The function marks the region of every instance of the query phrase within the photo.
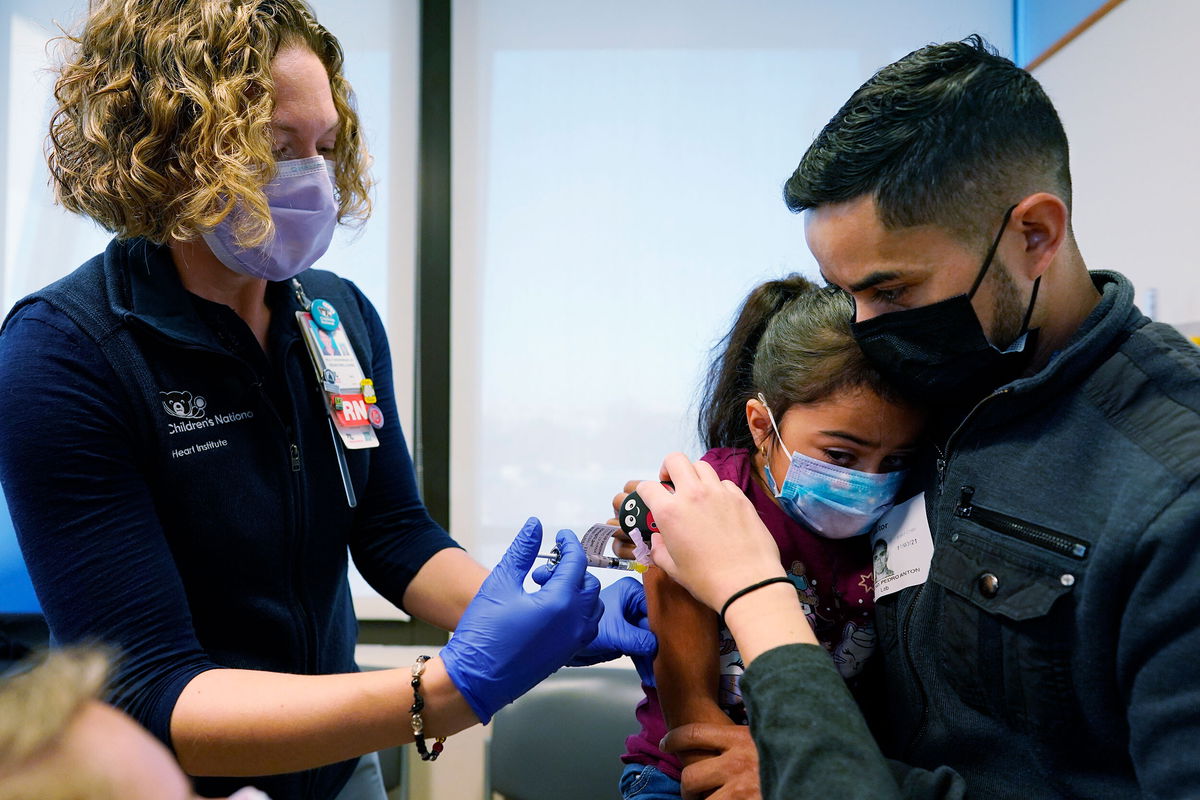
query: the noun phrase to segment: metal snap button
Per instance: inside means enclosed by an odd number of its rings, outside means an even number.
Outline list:
[[[984,573],[978,579],[979,590],[984,597],[992,598],[997,595],[999,587],[999,579],[994,573]]]
[[[1060,581],[1063,586],[1068,587],[1072,586],[1075,582],[1075,578],[1071,573],[1067,573],[1060,576]]]

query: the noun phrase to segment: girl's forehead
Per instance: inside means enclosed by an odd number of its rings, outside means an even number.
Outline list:
[[[902,448],[915,445],[924,423],[925,414],[908,406],[893,403],[867,387],[849,387],[837,391],[820,402],[791,405],[780,422],[781,432],[785,435],[823,434],[847,439],[868,447],[889,447]]]

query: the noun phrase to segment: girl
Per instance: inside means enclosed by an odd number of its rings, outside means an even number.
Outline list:
[[[852,300],[837,289],[820,288],[797,274],[758,286],[745,301],[710,370],[700,414],[700,435],[709,449],[704,458],[722,479],[734,482],[747,494],[778,545],[782,562],[800,598],[811,626],[861,704],[871,682],[864,679],[874,646],[871,555],[866,534],[894,500],[923,423],[923,413],[904,402],[874,371],[851,336]],[[657,687],[645,686],[646,697],[636,711],[642,730],[628,739],[621,790],[625,799],[679,798],[681,767],[706,755],[684,754],[681,760],[657,747],[667,730],[689,722],[743,724],[747,721],[738,686],[743,667],[736,644],[715,615],[657,568],[650,568],[645,580],[651,627],[660,642],[654,669]]]

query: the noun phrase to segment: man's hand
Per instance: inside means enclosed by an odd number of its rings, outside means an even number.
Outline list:
[[[693,723],[670,730],[663,741],[663,751],[677,754],[687,751],[711,756],[683,767],[681,784],[683,800],[761,800],[758,754],[747,726],[704,723]]]
[[[603,610],[596,637],[580,650],[567,662],[567,666],[586,666],[604,662],[626,655],[631,657],[644,684],[654,686],[653,663],[658,646],[656,637],[649,627],[646,596],[642,583],[632,577],[623,577],[599,592]],[[553,573],[553,568],[543,565],[533,571],[531,578],[540,585],[544,585]]]

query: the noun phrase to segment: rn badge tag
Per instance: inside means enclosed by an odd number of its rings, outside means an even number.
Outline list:
[[[334,429],[346,448],[357,449],[376,447],[380,443],[374,432],[368,409],[374,400],[373,385],[365,375],[333,305],[324,299],[314,299],[309,311],[297,311],[296,317],[314,365],[318,381],[324,391]],[[370,391],[370,400],[363,396]]]

